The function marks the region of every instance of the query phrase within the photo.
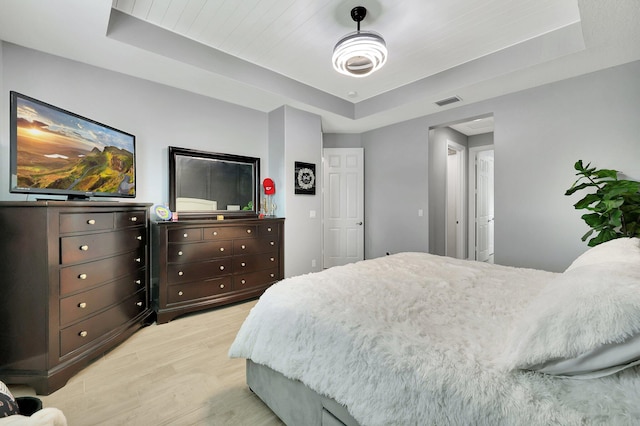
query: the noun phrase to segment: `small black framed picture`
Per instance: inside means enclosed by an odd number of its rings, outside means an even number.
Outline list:
[[[295,194],[315,195],[316,189],[316,168],[315,164],[295,161],[295,167],[294,182]]]

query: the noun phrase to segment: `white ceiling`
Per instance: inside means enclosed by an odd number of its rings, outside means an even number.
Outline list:
[[[362,0],[358,1],[320,0],[3,0],[0,4],[0,36],[2,40],[267,112],[286,104],[321,115],[324,132],[360,132],[397,122],[640,59],[640,0]],[[334,44],[341,36],[356,29],[348,12],[360,4],[369,10],[360,28],[383,34],[389,50],[389,60],[383,69],[366,78],[353,78],[336,73],[329,62]],[[462,102],[439,108],[435,101],[458,95]]]

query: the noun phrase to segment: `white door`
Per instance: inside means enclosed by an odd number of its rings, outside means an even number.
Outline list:
[[[324,148],[323,153],[323,210],[324,246],[323,267],[327,268],[350,263],[364,259],[364,185],[363,148]]]
[[[477,260],[485,262],[493,263],[494,246],[494,161],[493,150],[489,150],[479,152],[477,157],[476,178],[477,191],[476,212],[476,230]]]

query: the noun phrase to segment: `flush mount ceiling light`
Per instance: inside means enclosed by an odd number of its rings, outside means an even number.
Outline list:
[[[382,67],[385,63],[387,59],[387,54],[386,43],[380,34],[372,31],[360,31],[360,22],[366,17],[366,8],[361,6],[351,9],[351,17],[357,24],[357,31],[348,34],[341,38],[334,48],[332,59],[335,70],[343,74],[356,77],[364,77],[374,72]]]

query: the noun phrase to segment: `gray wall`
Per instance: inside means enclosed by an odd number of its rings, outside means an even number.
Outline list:
[[[157,203],[168,202],[168,145],[210,151],[260,157],[263,176],[267,171],[267,114],[195,94],[6,43],[2,43],[2,101],[0,105],[0,157],[2,164],[0,176],[0,200],[25,200],[25,194],[9,194],[8,170],[9,166],[8,93],[13,90],[136,135],[137,196],[135,201]]]
[[[412,120],[363,134],[362,139],[364,151],[365,177],[365,258],[372,258],[402,251],[428,251],[428,243],[427,133],[422,120]],[[418,215],[419,210],[423,211],[423,216]]]
[[[276,194],[278,194],[278,216],[286,216],[285,251],[285,276],[288,277],[321,270],[322,263],[322,147],[321,121],[319,116],[287,106],[283,106],[269,114],[270,153],[277,153],[283,160],[283,166],[279,171],[276,183]],[[316,164],[316,195],[294,194],[295,161]]]
[[[640,179],[640,121],[637,116],[640,109],[640,61],[462,107],[460,107],[363,134],[366,164],[367,257],[381,256],[390,246],[395,250],[426,250],[426,223],[416,224],[415,205],[427,205],[427,184],[426,171],[429,165],[427,150],[429,128],[487,114],[494,113],[495,181],[495,263],[562,271],[587,247],[579,238],[588,230],[580,218],[582,213],[572,208],[579,196],[567,197],[562,195],[575,179],[573,165],[579,159],[592,162],[596,166],[624,171],[629,176]],[[431,234],[444,230],[444,216],[431,217]],[[429,183],[429,192],[444,192],[445,181],[435,177]],[[439,209],[440,201],[434,200],[429,209]]]
[[[358,148],[362,147],[362,134],[345,134],[325,133],[323,136],[323,148]]]
[[[469,148],[482,146],[491,145],[494,143],[494,136],[493,132],[489,132],[491,133],[487,133],[476,135],[472,135],[468,137],[468,146]]]

